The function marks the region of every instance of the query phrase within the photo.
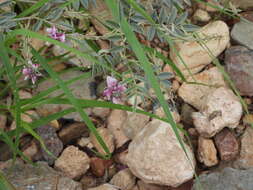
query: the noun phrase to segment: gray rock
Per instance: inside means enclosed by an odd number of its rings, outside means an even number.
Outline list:
[[[48,166],[46,162],[37,162],[37,166],[33,166],[29,164],[24,164],[23,162],[19,161],[14,164],[14,165],[7,168],[3,169],[3,173],[5,174],[7,178],[14,186],[16,188],[19,190],[53,190],[57,189],[62,190],[82,190],[82,185],[79,183],[74,181],[69,178],[63,176],[61,173],[57,172],[50,167]]]
[[[217,172],[213,173],[200,175],[199,177],[202,189],[205,190],[252,190],[253,188],[253,169],[243,170],[239,170],[231,168],[226,168],[221,171],[222,172]],[[196,179],[193,187],[192,190],[198,190],[197,185]]]
[[[242,95],[252,96],[253,94],[253,50],[250,50],[242,46],[234,46],[226,50],[225,56],[226,70],[234,83]],[[252,44],[253,46],[253,41]]]
[[[40,137],[41,137],[45,145],[48,150],[49,151],[57,158],[63,149],[63,144],[59,138],[58,137],[56,133],[55,128],[54,128],[50,126],[42,126],[37,129],[37,132]],[[47,161],[49,165],[52,165],[54,163],[55,159],[55,158],[50,155],[43,149],[42,150],[42,157],[43,157],[45,161]]]
[[[231,36],[233,40],[234,40],[241,45],[245,46],[251,49],[253,49],[253,34],[252,36],[253,30],[253,24],[244,21],[240,21],[240,22],[235,24],[231,32]]]
[[[89,86],[93,79],[89,78],[82,78],[77,81],[72,83],[68,86],[75,97],[81,99],[94,99],[93,95],[92,97],[91,95]],[[69,108],[73,106],[71,106],[66,104],[46,104],[37,108],[38,113],[42,115],[49,115]],[[83,72],[71,70],[60,74],[60,78],[64,80],[65,81],[69,80],[84,74]],[[40,93],[46,90],[51,87],[55,86],[57,84],[51,79],[43,81],[39,84],[36,93]],[[80,117],[79,113],[75,112],[63,116],[63,118],[68,119],[73,119],[77,121],[82,121],[81,117]],[[49,95],[50,98],[58,96],[64,93],[63,92],[62,90],[57,90],[55,91]],[[87,112],[85,113],[90,114],[92,109],[88,108],[84,110]]]

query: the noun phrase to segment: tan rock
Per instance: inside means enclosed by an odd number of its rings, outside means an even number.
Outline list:
[[[108,184],[104,184],[99,186],[98,187],[86,189],[89,190],[118,190],[120,189],[112,185]]]
[[[97,131],[101,137],[104,141],[108,148],[111,154],[113,152],[115,147],[114,142],[114,137],[110,130],[106,128],[102,127],[98,128],[97,127]],[[106,153],[100,144],[97,140],[94,134],[92,133],[91,132],[90,137],[91,142],[98,151],[99,152],[102,154],[106,154]]]
[[[206,96],[212,92],[215,89],[219,87],[225,87],[226,85],[225,81],[221,73],[218,69],[217,67],[213,67],[198,74],[194,75],[194,78],[197,83],[202,83],[200,84],[188,84],[184,82],[181,86],[178,91],[178,95],[187,103],[191,105],[200,110],[203,105],[205,105],[205,100]],[[189,82],[194,82],[194,81],[190,76],[188,79]],[[205,85],[200,85],[203,84]]]
[[[35,142],[33,140],[30,145],[31,146],[28,146],[24,151],[23,149],[23,154],[31,160],[33,160],[34,157],[38,154],[39,150]]]
[[[154,111],[154,114],[162,118],[165,118],[166,117],[166,113],[165,115],[164,111],[162,107],[160,107]],[[177,110],[172,110],[171,113],[173,118],[176,123],[179,123],[181,119],[179,113],[178,114]]]
[[[19,94],[20,99],[27,99],[32,98],[32,94],[30,92],[23,90],[21,90],[18,92]]]
[[[89,168],[90,159],[89,158],[86,154],[85,152],[80,151],[77,147],[73,146],[68,146],[70,147],[65,148],[61,155],[55,162],[55,168],[59,170],[65,174],[67,176],[73,179],[77,179],[86,172]]]
[[[132,112],[127,112],[127,118],[125,122],[123,123],[122,128],[125,134],[128,138],[132,139],[145,127],[149,120],[150,119],[149,116],[143,114]]]
[[[95,18],[91,19],[91,21],[98,32],[102,35],[104,35],[108,33],[109,31],[100,21],[104,22],[108,20],[112,19],[112,16],[109,9],[108,8],[105,2],[106,1],[100,0],[96,0],[96,6],[90,6],[89,10],[91,14],[91,15],[95,16]],[[95,19],[98,18],[99,20]]]
[[[211,17],[207,11],[201,9],[197,9],[194,14],[193,17],[194,20],[200,22],[206,22],[210,21]]]
[[[112,110],[112,111],[109,116],[107,120],[107,127],[113,135],[115,139],[116,146],[117,148],[121,146],[130,139],[124,134],[124,133],[122,129],[122,125],[123,125],[127,118],[127,112],[122,110]]]
[[[90,142],[90,138],[88,137],[80,137],[82,138],[78,139],[77,143],[80,147],[84,147],[88,145]]]
[[[211,137],[226,127],[232,128],[236,128],[238,126],[240,119],[242,115],[242,106],[237,96],[235,96],[231,90],[221,87],[209,94],[206,98],[206,103],[202,107],[201,111],[192,113],[193,122],[197,130],[201,136],[206,137]]]
[[[21,117],[22,121],[24,121],[28,123],[31,123],[33,120],[38,118],[38,116],[37,112],[33,110],[29,110],[29,111],[24,112],[26,113],[21,113]],[[11,125],[10,130],[12,130],[16,129],[16,123],[14,120]]]
[[[212,139],[208,139],[201,137],[199,137],[198,142],[198,155],[199,161],[203,163],[205,165],[209,167],[213,166],[217,164],[218,164],[217,153],[217,151],[215,147],[214,143]]]
[[[253,114],[246,114],[243,118],[243,123],[246,127],[246,125],[249,126],[253,125]]]
[[[92,109],[92,114],[95,116],[99,117],[103,119],[106,119],[108,115],[109,115],[111,110],[108,108],[98,107],[96,107]]]
[[[110,181],[110,184],[114,185],[120,188],[122,189],[120,190],[130,190],[134,187],[136,179],[136,178],[131,172],[128,168],[123,170],[122,170],[117,173],[113,177]]]
[[[251,127],[247,127],[241,139],[241,146],[240,155],[236,163],[241,168],[245,169],[253,167],[253,133],[253,129]]]
[[[80,183],[82,184],[83,190],[88,190],[86,189],[91,188],[96,186],[99,180],[94,176],[91,176],[85,175],[81,178]]]
[[[189,68],[192,74],[194,74],[198,72],[207,65],[211,63],[214,58],[209,54],[208,50],[204,49],[197,41],[189,41],[187,42],[175,42],[175,50],[171,51],[170,56],[171,59],[183,73],[187,76],[189,76],[189,73],[187,69],[184,64]],[[197,33],[200,39],[204,42],[206,47],[211,51],[214,57],[216,57],[223,52],[228,44],[230,39],[229,34],[229,29],[227,25],[222,21],[216,21],[208,24],[199,30]],[[177,56],[177,52],[181,56],[182,60]],[[182,59],[184,62],[183,64]]]
[[[137,184],[138,184],[138,186],[139,190],[167,190],[167,188],[163,186],[160,186],[152,184],[148,184],[140,180],[139,180]]]
[[[69,125],[63,127],[60,131],[58,135],[61,140],[64,143],[62,144],[67,144],[77,139],[82,136],[88,135],[89,133],[89,132],[85,123],[81,122],[76,122]]]
[[[133,174],[142,180],[146,183],[150,183],[162,185],[166,185],[176,187],[187,181],[192,178],[194,174],[195,162],[194,155],[190,148],[187,144],[183,143],[189,157],[189,160],[179,143],[173,131],[171,126],[167,123],[163,122],[159,120],[153,120],[139,133],[138,133],[130,144],[128,149],[127,162],[128,165]],[[174,156],[167,156],[172,155]]]

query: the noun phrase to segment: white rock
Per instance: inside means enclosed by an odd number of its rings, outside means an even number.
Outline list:
[[[214,143],[212,139],[208,139],[201,137],[199,137],[198,142],[198,157],[200,162],[205,163],[203,164],[209,167],[216,165],[218,163],[217,152],[216,148],[215,147]]]
[[[171,59],[184,74],[189,76],[189,73],[184,65],[185,63],[192,73],[193,74],[198,72],[207,65],[211,63],[213,59],[209,54],[208,50],[204,49],[197,41],[189,41],[187,42],[176,42],[175,47],[176,51],[180,54],[181,57],[184,62],[184,64],[178,56],[175,51],[171,51],[170,56]],[[199,30],[197,33],[201,39],[212,53],[214,57],[216,57],[223,52],[229,43],[230,38],[229,35],[229,29],[227,25],[222,21],[216,21],[208,24]]]
[[[127,163],[129,167],[133,174],[145,182],[150,183],[162,185],[166,185],[176,187],[192,178],[194,174],[195,162],[194,155],[190,148],[187,144],[183,143],[189,157],[189,160],[187,157],[176,137],[173,131],[171,126],[167,123],[163,122],[159,120],[153,120],[133,139],[129,146],[127,158]]]
[[[96,129],[98,130],[97,131],[101,137],[104,141],[108,148],[111,154],[113,152],[115,147],[114,142],[114,137],[111,132],[107,128],[101,127]],[[92,133],[91,132],[90,137],[91,142],[98,151],[99,152],[102,154],[106,154],[106,153],[100,144],[97,140],[94,134]]]
[[[226,85],[225,81],[221,73],[218,69],[217,67],[213,67],[198,74],[194,75],[194,78],[197,83],[201,83],[206,85],[196,84],[188,84],[184,82],[181,86],[178,91],[178,94],[185,102],[190,104],[196,108],[199,109],[205,104],[205,97],[209,94],[216,88],[221,87],[225,87]],[[195,81],[190,76],[187,80],[187,81],[191,82]]]
[[[206,22],[210,21],[211,18],[208,12],[201,9],[197,9],[194,14],[193,17],[194,20],[197,21],[202,22]]]
[[[136,179],[136,178],[131,172],[128,168],[123,170],[122,170],[115,174],[111,180],[110,181],[111,184],[121,188],[121,190],[130,190],[134,187]]]
[[[240,119],[242,115],[242,106],[237,96],[235,96],[231,90],[223,87],[220,87],[209,94],[206,98],[206,103],[199,112],[193,112],[192,115],[193,121],[196,128],[200,135],[207,138],[213,136],[224,128],[224,127],[235,128],[238,126]]]
[[[108,184],[104,184],[97,187],[93,188],[86,189],[89,190],[120,190],[120,189],[112,185]]]
[[[122,110],[112,110],[112,111],[109,116],[107,122],[107,127],[111,132],[113,135],[115,139],[116,146],[117,148],[121,146],[130,139],[125,135],[125,133],[123,131],[122,126],[126,120],[127,118],[127,112]]]
[[[149,116],[143,114],[132,112],[127,112],[127,118],[125,122],[123,123],[122,128],[125,134],[128,138],[132,139],[145,127],[149,120]]]
[[[59,170],[65,174],[67,176],[73,179],[78,179],[82,175],[89,169],[90,165],[90,159],[85,152],[79,150],[77,147],[73,146],[68,146],[70,147],[65,148],[61,155],[55,162],[55,168]]]

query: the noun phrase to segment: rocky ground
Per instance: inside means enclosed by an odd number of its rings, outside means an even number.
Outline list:
[[[241,20],[224,17],[218,17],[219,13],[214,9],[198,4],[192,10],[191,18],[193,22],[201,26],[199,36],[211,36],[213,38],[205,43],[211,52],[213,57],[196,42],[177,42],[175,46],[182,58],[187,64],[194,77],[189,76],[188,81],[202,83],[207,85],[190,84],[182,81],[176,77],[171,80],[172,84],[173,98],[177,106],[172,112],[175,121],[189,133],[188,139],[180,132],[187,157],[170,125],[157,119],[152,119],[145,115],[119,110],[111,110],[107,108],[93,108],[85,109],[96,126],[113,156],[111,160],[104,160],[96,156],[92,151],[92,148],[103,154],[105,153],[93,134],[89,132],[78,113],[72,113],[38,128],[37,132],[44,141],[47,148],[55,157],[48,155],[30,135],[24,135],[21,139],[21,145],[23,153],[37,164],[36,168],[20,159],[11,168],[11,151],[6,144],[0,143],[0,167],[9,180],[20,190],[49,190],[53,189],[66,190],[197,190],[199,184],[194,176],[195,172],[199,177],[201,187],[205,190],[253,190],[253,130],[251,126],[253,119],[253,79],[253,24]],[[104,82],[85,78],[73,83],[70,86],[74,95],[81,99],[102,99],[102,92],[105,86]],[[35,118],[55,113],[70,107],[65,104],[48,104],[39,107],[35,110],[27,111],[28,115],[22,115],[24,121],[31,122]],[[219,67],[212,63],[214,57],[218,58],[235,85],[247,106],[250,113],[245,112],[243,104],[224,77]],[[243,10],[240,15],[253,23],[253,0],[234,0],[235,5]],[[20,98],[29,98],[56,84],[51,80],[47,80],[40,83],[34,92],[20,91]],[[15,129],[15,122],[10,123],[5,115],[0,115],[0,129]],[[181,61],[172,50],[171,52],[165,52],[182,71],[187,77],[188,73],[182,65]],[[63,80],[67,80],[82,74],[82,71],[70,70],[60,75]],[[149,111],[161,117],[165,116],[161,108]],[[104,29],[94,20],[94,29],[102,33]],[[54,55],[63,54],[62,50],[55,46],[53,49]],[[91,64],[76,57],[71,62],[81,62],[86,65]],[[95,83],[98,87],[95,94],[90,86]],[[59,96],[62,92],[56,91],[49,96],[52,97]],[[65,69],[66,65],[58,65],[56,69],[61,70]],[[132,106],[134,101],[130,99],[124,104]],[[138,108],[144,109],[142,102],[138,99]],[[165,66],[163,71],[171,71],[171,67]],[[105,41],[98,43],[102,47],[106,46]],[[74,47],[73,42],[67,41],[69,45]],[[171,99],[170,94],[167,99]]]

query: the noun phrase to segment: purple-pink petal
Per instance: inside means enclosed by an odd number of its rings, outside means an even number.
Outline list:
[[[108,87],[112,87],[116,86],[118,82],[117,79],[113,78],[114,77],[107,76],[107,85]]]

